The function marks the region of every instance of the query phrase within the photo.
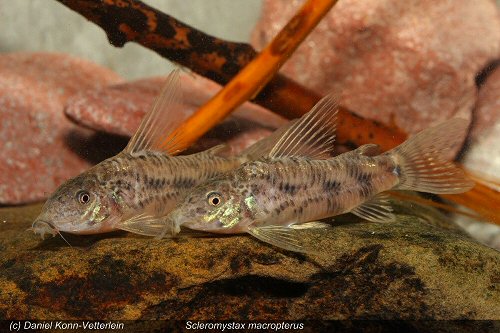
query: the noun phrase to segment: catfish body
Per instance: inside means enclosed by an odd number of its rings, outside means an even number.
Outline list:
[[[117,155],[102,162],[61,185],[46,202],[41,213],[33,224],[32,229],[43,236],[46,232],[54,234],[61,231],[79,234],[90,234],[106,232],[118,229],[147,234],[152,230],[143,231],[140,227],[143,222],[167,214],[183,196],[188,189],[220,173],[234,168],[242,163],[244,157],[224,157],[220,155],[223,146],[215,147],[204,152],[185,156],[172,156],[178,152],[176,145],[180,137],[171,135],[182,120],[176,111],[181,104],[181,89],[178,71],[174,71],[168,78],[166,83],[152,108],[143,119],[138,129],[124,150]]]
[[[461,170],[445,158],[447,151],[457,144],[467,128],[467,121],[460,119],[452,119],[435,127],[422,131],[394,149],[381,154],[377,145],[365,145],[355,150],[331,158],[330,154],[335,136],[336,103],[333,96],[327,96],[308,113],[284,132],[270,151],[254,161],[250,161],[233,170],[215,177],[192,189],[180,204],[164,218],[164,233],[176,234],[182,226],[193,229],[221,233],[236,233],[247,232],[261,240],[292,251],[309,252],[308,245],[303,243],[296,229],[311,228],[322,228],[329,226],[316,221],[324,218],[350,212],[370,221],[379,222],[393,221],[395,217],[385,192],[389,190],[412,190],[440,194],[465,192],[474,185]]]

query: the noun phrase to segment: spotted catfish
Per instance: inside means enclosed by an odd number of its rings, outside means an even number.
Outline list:
[[[46,202],[41,213],[33,224],[32,229],[43,237],[45,233],[55,234],[61,231],[77,234],[91,234],[107,232],[117,229],[149,234],[154,231],[155,226],[146,222],[168,213],[183,196],[186,191],[197,184],[240,165],[244,157],[224,157],[220,154],[223,147],[219,146],[200,153],[184,156],[171,156],[178,151],[175,144],[181,139],[178,135],[164,142],[183,119],[175,112],[177,107],[181,105],[181,90],[178,69],[170,75],[154,105],[144,118],[137,131],[124,150],[117,155],[104,161],[61,185]],[[143,227],[144,222],[148,229]]]
[[[384,192],[390,190],[411,190],[442,194],[466,192],[474,185],[466,179],[462,171],[444,158],[445,154],[453,145],[458,144],[467,128],[467,121],[460,119],[452,119],[438,126],[422,131],[394,149],[381,154],[377,145],[370,144],[332,158],[331,152],[335,135],[335,127],[337,104],[334,97],[330,95],[321,100],[312,110],[284,132],[272,149],[259,159],[245,163],[235,169],[199,185],[187,194],[182,202],[162,221],[165,225],[164,234],[177,234],[181,225],[192,229],[220,233],[248,233],[263,241],[288,250],[311,253],[311,248],[303,243],[298,229],[309,228],[322,228],[329,226],[317,221],[324,218],[350,212],[370,221],[382,222],[396,219]]]

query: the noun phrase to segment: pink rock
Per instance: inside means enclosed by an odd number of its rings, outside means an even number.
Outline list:
[[[500,180],[500,66],[498,66],[488,77],[479,90],[478,99],[474,112],[474,116],[469,144],[463,162],[467,169],[487,180],[493,180],[497,184]],[[500,226],[476,221],[469,218],[461,217],[457,223],[461,226],[475,238],[489,246],[500,250]],[[489,186],[500,191],[500,186],[490,182]]]
[[[470,111],[474,105],[476,90],[473,77],[487,62],[500,55],[500,19],[498,9],[493,1],[487,0],[467,1],[401,0],[376,0],[368,1],[344,0],[338,2],[283,68],[283,72],[312,89],[324,93],[334,90],[340,91],[343,104],[361,115],[387,123],[393,122],[408,132],[413,133],[454,116],[470,118]],[[253,44],[260,48],[266,45],[304,1],[277,1],[265,0],[262,10],[262,17],[253,34]]]
[[[480,88],[478,95],[477,103],[474,112],[474,119],[472,125],[471,138],[477,141],[481,141],[481,138],[486,137],[496,124],[500,122],[500,61],[499,65],[490,73],[485,81]]]
[[[466,167],[483,175],[496,178],[496,182],[500,181],[500,66],[498,66],[488,77],[484,84],[480,87],[477,104],[474,113],[474,118],[469,147],[465,155],[464,163]]]
[[[165,78],[156,77],[85,91],[69,100],[66,105],[65,112],[73,120],[88,127],[102,131],[125,136],[131,136],[137,128],[144,114],[148,111],[156,97],[159,93]],[[226,143],[230,145],[236,153],[270,133],[276,128],[285,123],[284,119],[256,105],[246,102],[227,119],[207,134],[193,147],[189,150],[190,152],[202,150],[217,144]],[[184,99],[182,111],[186,117],[192,114],[221,88],[218,84],[193,74],[181,74],[181,81]]]
[[[90,164],[74,151],[83,145],[83,141],[90,140],[94,132],[80,129],[67,119],[63,112],[63,106],[68,98],[83,90],[120,82],[120,77],[113,72],[92,63],[63,54],[41,53],[11,53],[0,55],[0,112],[1,116],[0,139],[0,204],[19,204],[43,199],[62,182],[86,169]]]

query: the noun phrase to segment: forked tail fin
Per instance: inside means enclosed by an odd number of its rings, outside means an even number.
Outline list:
[[[396,188],[402,190],[411,190],[439,194],[447,194],[462,193],[469,190],[474,186],[474,182],[466,178],[464,171],[456,166],[446,158],[452,148],[461,142],[458,141],[464,137],[468,124],[465,119],[454,118],[434,127],[425,130],[415,135],[399,146],[388,152],[399,166],[398,171],[400,182]]]

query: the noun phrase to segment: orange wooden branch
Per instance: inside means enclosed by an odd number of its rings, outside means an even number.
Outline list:
[[[182,132],[184,140],[177,143],[177,149],[182,150],[188,147],[219,122],[244,101],[259,93],[259,89],[266,85],[272,76],[292,53],[300,43],[335,3],[333,0],[308,0],[292,19],[263,51],[234,77],[223,89],[182,124],[172,135]],[[372,128],[366,128],[366,120],[360,118],[345,110],[339,110],[339,122],[337,129],[339,137],[352,137],[353,132],[358,134],[358,144],[370,143],[375,142],[381,145],[383,150],[387,150],[404,141],[405,137],[401,132],[397,136],[372,122]],[[495,204],[498,193],[494,193],[487,187],[478,183],[474,189],[466,193],[457,195],[444,195],[446,199],[473,209],[487,220],[498,221]],[[319,97],[309,98],[310,109]],[[290,111],[292,116],[300,116],[302,111],[296,114]],[[367,133],[364,138],[362,133]],[[164,141],[170,141],[170,137]],[[307,96],[314,96],[312,93]],[[374,136],[373,131],[377,131]]]
[[[462,205],[471,209],[483,217],[485,221],[500,225],[500,193],[497,191],[477,181],[475,187],[471,190],[465,193],[453,195],[442,195],[442,197],[454,203]]]
[[[244,101],[254,96],[257,103],[275,112],[290,118],[299,117],[310,109],[322,97],[279,73],[262,89],[279,67],[333,5],[337,1],[329,0],[309,0],[265,50],[255,59],[255,52],[250,45],[223,41],[203,33],[137,0],[57,0],[103,28],[106,32],[111,43],[116,46],[122,46],[129,41],[133,41],[153,50],[165,57],[182,64],[207,77],[224,84],[252,59],[251,63],[246,67],[217,95],[204,106],[178,130],[189,132],[189,139],[181,143],[179,148],[185,148],[218,122]],[[340,108],[337,135],[338,143],[358,145],[369,143],[378,143],[384,150],[388,150],[405,140],[404,133],[358,116],[344,108]],[[500,224],[498,214],[499,193],[478,182],[474,189],[465,194],[444,196],[449,200],[473,209],[487,219]]]
[[[152,50],[164,57],[189,68],[199,74],[225,85],[258,54],[249,44],[225,41],[202,32],[138,0],[57,0],[58,2],[79,13],[102,28],[106,33],[111,44],[120,47],[129,42],[134,42]],[[255,102],[279,114],[289,118],[299,117],[307,112],[320,100],[321,96],[280,73],[276,73],[259,94],[250,93],[248,98],[253,97]],[[371,120],[360,117],[340,106],[337,142],[354,146],[376,141],[386,150],[403,141],[405,135],[398,130]],[[301,16],[296,16],[285,28],[274,46],[279,55],[281,48],[288,48],[296,43],[309,24],[313,27],[318,22],[313,22],[315,8],[331,7],[335,1],[318,0],[310,2],[311,13],[303,11]],[[254,75],[258,76],[268,69],[254,66]],[[243,90],[249,83],[240,79]],[[279,57],[278,62],[285,61],[289,55]]]
[[[188,147],[219,122],[238,106],[258,93],[268,82],[286,60],[337,1],[333,0],[308,0],[299,10],[296,14],[265,49],[236,75],[224,88],[183,123],[171,136],[175,136],[177,131],[182,132],[184,140],[177,143],[177,148],[182,150]],[[171,138],[167,138],[164,142],[169,142]]]

